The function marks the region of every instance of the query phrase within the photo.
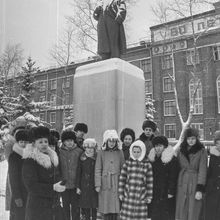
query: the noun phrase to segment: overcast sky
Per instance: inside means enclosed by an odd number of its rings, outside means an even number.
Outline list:
[[[36,60],[38,66],[45,67],[52,65],[49,55],[49,51],[51,47],[56,41],[59,35],[59,31],[64,24],[64,15],[71,15],[71,8],[69,3],[75,0],[0,0],[0,52],[2,52],[6,44],[9,43],[13,44],[20,43],[25,52],[25,56],[31,55],[34,60]],[[129,42],[137,42],[141,39],[149,35],[149,27],[156,24],[155,19],[151,11],[151,3],[154,1],[146,0],[138,0],[137,5],[129,12],[132,18],[129,30],[127,30],[127,35],[129,32]]]

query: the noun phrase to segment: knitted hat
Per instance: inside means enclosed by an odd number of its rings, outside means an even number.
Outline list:
[[[83,144],[83,148],[89,147],[93,147],[94,149],[97,148],[97,141],[96,143],[95,139],[91,138],[88,138],[84,140]]]
[[[72,131],[67,130],[63,131],[63,133],[61,135],[61,141],[64,142],[66,140],[70,140],[68,139],[74,140],[75,143],[76,139],[76,136],[74,132]]]
[[[142,129],[145,130],[145,128],[149,127],[150,128],[154,131],[152,132],[155,132],[157,128],[157,125],[155,124],[156,123],[150,120],[146,120],[143,122]]]
[[[74,131],[83,131],[85,133],[89,132],[88,131],[88,126],[84,123],[77,123],[74,128]]]
[[[157,136],[152,139],[152,143],[154,147],[159,144],[161,144],[165,146],[166,148],[168,145],[168,139],[164,136]]]
[[[120,138],[123,143],[125,136],[130,135],[132,138],[132,143],[135,139],[135,133],[132,129],[128,128],[125,128],[121,131]]]
[[[23,129],[19,129],[21,130],[17,130],[17,132],[15,134],[15,138],[17,142],[20,141],[28,141],[29,140],[28,137],[27,131]]]
[[[220,140],[220,130],[217,130],[214,134],[214,144],[216,144],[216,141]]]
[[[30,130],[31,140],[32,141],[36,141],[38,139],[43,138],[47,138],[49,141],[50,131],[47,127],[41,126],[37,126],[39,127],[34,127]]]
[[[115,140],[119,141],[119,138],[117,133],[116,130],[106,130],[103,135],[103,143],[106,143],[108,141],[106,140],[113,139],[117,139]]]
[[[196,137],[196,139],[199,135],[198,130],[194,128],[189,127],[189,129],[188,127],[185,131],[185,138],[192,137]]]

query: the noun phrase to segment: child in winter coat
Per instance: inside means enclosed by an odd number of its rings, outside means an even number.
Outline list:
[[[49,129],[40,125],[39,127],[33,128],[31,133],[32,145],[24,149],[23,154],[24,161],[22,171],[23,180],[28,193],[26,208],[25,220],[49,220],[53,219],[58,220],[63,220],[63,211],[60,204],[60,198],[59,193],[65,191],[65,186],[61,185],[60,176],[58,168],[58,157],[55,151],[52,150],[49,146],[48,140],[49,138]]]
[[[214,142],[215,146],[210,148],[210,158],[208,171],[207,178],[206,194],[205,205],[205,220],[215,220],[220,219],[220,131],[216,131],[214,137]]]
[[[76,138],[76,136],[74,132],[69,130],[65,130],[61,135],[62,145],[60,149],[60,159],[61,171],[62,179],[66,181],[66,185],[65,183],[66,188],[65,192],[62,193],[62,198],[63,206],[66,216],[66,220],[70,220],[72,215],[72,220],[79,220],[80,216],[80,211],[78,206],[79,198],[78,194],[76,192],[77,174],[77,170],[79,162],[79,159],[83,151],[81,148],[77,147]]]
[[[123,166],[119,179],[119,197],[122,203],[120,218],[122,220],[132,220],[137,219],[142,220],[146,220],[148,215],[148,211],[147,204],[151,203],[153,191],[153,180],[152,167],[149,161],[145,158],[146,148],[143,142],[138,140],[131,145],[130,150],[130,156],[129,160],[127,160]]]
[[[25,218],[25,209],[27,196],[27,192],[22,178],[22,172],[23,160],[19,150],[15,150],[20,148],[22,152],[25,147],[26,143],[28,139],[27,131],[23,129],[16,131],[15,136],[16,143],[14,144],[13,151],[10,155],[8,161],[8,167],[9,179],[11,188],[12,196],[10,208],[10,219],[13,220],[24,220]]]
[[[135,138],[135,133],[132,129],[128,128],[125,128],[121,131],[120,138],[122,142],[122,148],[124,155],[125,160],[128,160],[129,158],[129,149],[132,143],[134,142]]]
[[[85,150],[81,156],[79,162],[77,173],[77,193],[80,194],[79,203],[79,207],[80,207],[85,220],[90,220],[91,217],[93,219],[91,220],[96,220],[96,216],[98,204],[98,194],[95,190],[94,174],[95,170],[96,152],[97,143],[96,143],[95,139],[89,138],[85,140],[84,139],[83,146]]]
[[[207,166],[207,153],[204,147],[199,140],[198,135],[198,131],[193,128],[188,128],[185,132],[184,139],[180,146],[180,150],[177,156],[179,162],[180,168],[178,179],[177,191],[176,204],[176,213],[175,218],[178,220],[197,220],[200,218],[202,205],[203,201],[203,195],[206,182]]]
[[[103,144],[102,148],[98,153],[95,168],[95,184],[96,190],[99,194],[99,198],[98,211],[104,215],[104,220],[116,220],[118,215],[120,211],[120,204],[118,196],[118,181],[121,169],[124,162],[124,157],[119,144],[119,138],[117,132],[114,130],[105,130],[103,137]]]
[[[175,220],[175,199],[176,189],[178,174],[178,163],[177,159],[174,155],[173,151],[173,147],[168,146],[168,139],[164,136],[158,136],[153,138],[152,143],[154,147],[151,150],[148,157],[152,165],[153,171],[153,199],[151,205],[151,220]]]

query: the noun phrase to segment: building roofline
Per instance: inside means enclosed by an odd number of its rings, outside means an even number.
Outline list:
[[[164,23],[153,26],[150,27],[151,32],[152,30],[160,28],[166,25],[170,25],[182,22],[182,21],[186,21],[190,19],[192,17],[194,19],[196,18],[205,16],[209,14],[215,14],[216,10],[215,9],[211,10],[197,14],[195,14],[195,15],[182,18],[174,20]]]

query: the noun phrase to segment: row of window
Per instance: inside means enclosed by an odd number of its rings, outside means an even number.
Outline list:
[[[167,138],[171,139],[175,139],[177,138],[176,133],[176,124],[165,124],[164,127],[164,134]],[[199,131],[200,139],[203,140],[204,140],[204,128],[203,123],[192,123],[191,126],[192,127],[198,130]]]
[[[51,94],[49,100],[51,106],[56,106],[57,104],[57,99],[60,99],[61,101],[61,105],[70,105],[72,103],[70,97],[70,93],[64,93],[62,97],[60,97],[55,94]],[[41,94],[39,98],[39,102],[42,102],[46,101],[46,96],[45,94]]]

